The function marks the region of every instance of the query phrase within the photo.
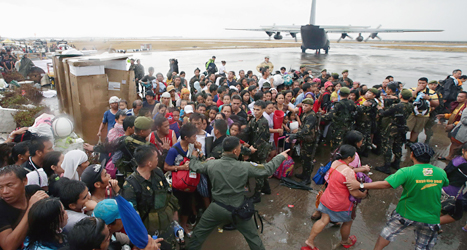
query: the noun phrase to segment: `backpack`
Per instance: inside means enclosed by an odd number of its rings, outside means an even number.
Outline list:
[[[325,182],[325,176],[326,174],[329,170],[331,166],[332,162],[333,161],[329,161],[325,166],[321,165],[321,166],[318,170],[314,177],[312,178],[314,182],[318,185],[323,185]]]
[[[200,174],[195,173],[190,171],[191,170],[180,170],[176,172],[172,172],[172,187],[175,189],[185,192],[192,192],[196,191],[196,189],[200,181]],[[187,158],[185,153],[178,147],[175,144],[172,148],[176,149],[178,153],[184,157],[184,160],[178,165],[182,165],[187,161],[189,161],[189,158]]]
[[[280,180],[281,179],[285,177],[289,177],[292,176],[293,172],[294,165],[294,161],[291,156],[287,156],[289,157],[284,161],[281,164],[276,170],[273,176]]]

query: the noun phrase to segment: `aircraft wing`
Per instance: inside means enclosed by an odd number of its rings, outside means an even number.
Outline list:
[[[296,33],[300,33],[300,27],[294,28],[296,27],[260,27],[262,28],[252,29],[244,29],[230,28],[226,28],[226,30],[236,30],[249,31],[253,31],[272,32],[279,32]]]
[[[376,29],[366,28],[360,29],[352,28],[349,28],[345,29],[327,29],[326,32],[329,33],[393,33],[414,32],[441,32],[444,30],[438,30],[418,29]]]
[[[272,26],[260,26],[260,28],[250,29],[228,28],[225,29],[227,30],[233,30],[252,31],[273,32],[299,33],[300,33],[300,29],[302,25],[277,25]],[[334,25],[321,25],[318,27],[328,30],[337,30],[339,31],[335,33],[342,33],[341,29],[342,30],[361,29],[366,29],[370,27],[371,26],[354,26],[350,25],[346,26],[338,25],[340,26]]]

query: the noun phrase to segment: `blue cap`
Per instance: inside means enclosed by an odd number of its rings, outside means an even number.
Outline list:
[[[99,202],[96,206],[93,212],[93,216],[101,219],[108,225],[112,223],[117,219],[121,219],[117,203],[115,199],[103,199],[105,200]]]

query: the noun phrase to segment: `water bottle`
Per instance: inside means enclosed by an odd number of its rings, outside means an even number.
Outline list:
[[[178,241],[180,244],[184,242],[184,230],[179,224],[177,221],[173,221],[172,224],[174,231],[175,236]]]

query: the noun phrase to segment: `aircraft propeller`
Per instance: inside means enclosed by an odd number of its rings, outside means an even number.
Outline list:
[[[379,37],[377,32],[373,33],[371,33],[365,40],[366,43],[370,38],[375,39],[373,38],[377,38],[381,41],[382,39]],[[380,25],[375,29],[379,29],[382,25]]]
[[[341,39],[345,39],[347,37],[351,39],[354,39],[346,33],[342,33],[341,36],[337,41],[338,42],[340,42]]]

